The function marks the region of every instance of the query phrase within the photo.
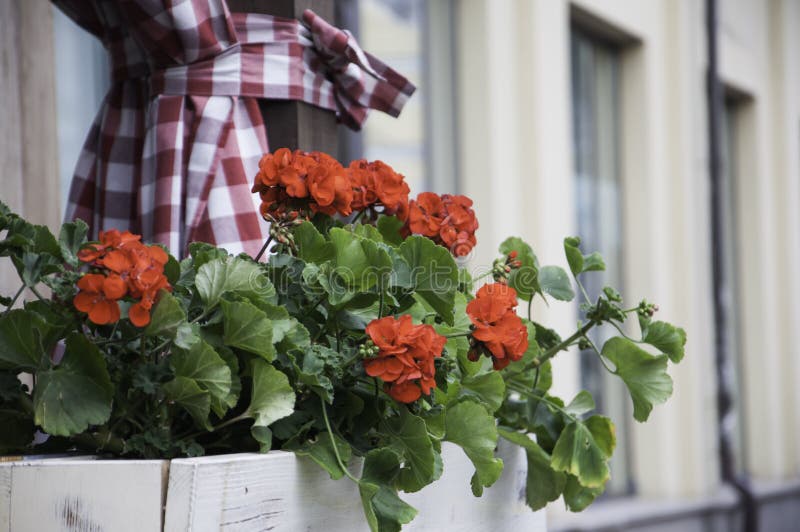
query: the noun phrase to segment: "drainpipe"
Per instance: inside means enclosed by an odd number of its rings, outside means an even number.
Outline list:
[[[717,382],[717,393],[719,462],[722,480],[734,488],[739,495],[745,532],[758,532],[758,508],[748,475],[739,475],[736,471],[732,445],[733,392],[729,377],[733,362],[725,332],[729,326],[729,305],[724,299],[724,291],[726,270],[723,263],[727,244],[724,238],[723,215],[721,137],[721,119],[724,108],[724,99],[718,71],[718,21],[717,0],[706,0],[707,74],[709,165],[711,205],[712,258],[715,326],[715,362]]]

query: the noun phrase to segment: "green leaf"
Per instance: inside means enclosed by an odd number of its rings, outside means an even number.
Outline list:
[[[61,363],[53,369],[39,372],[33,398],[36,424],[42,427],[48,434],[60,436],[69,436],[83,432],[91,425],[98,425],[106,422],[110,416],[113,393],[113,388],[102,352],[82,334],[74,333],[67,338],[65,352]]]
[[[31,444],[34,438],[35,428],[33,418],[17,408],[6,405],[0,404],[0,427],[2,427],[2,431],[0,431],[0,454],[7,453],[13,451],[22,450]]]
[[[300,447],[292,450],[299,456],[307,456],[327,471],[332,479],[337,480],[341,478],[345,475],[344,471],[339,465],[333,446],[330,433],[325,430],[316,435],[316,440],[311,442],[307,442]],[[337,435],[333,435],[339,455],[345,465],[350,461],[352,454],[352,450],[349,444],[343,439]]]
[[[434,325],[436,332],[441,335],[445,336],[465,334],[471,332],[472,323],[466,311],[467,302],[463,293],[455,293],[453,313],[454,317],[453,325],[439,324]],[[466,354],[469,348],[469,341],[466,336],[455,336],[447,338],[446,349],[449,355],[455,357],[460,353]],[[419,304],[415,304],[413,308],[422,308],[417,317],[428,317],[423,300]]]
[[[454,310],[455,296],[458,286],[458,269],[452,256],[446,248],[437,245],[427,238],[415,235],[405,240],[398,249],[411,269],[415,292],[436,310],[445,322],[452,325],[454,321]]]
[[[608,419],[601,416],[592,416],[585,423],[575,419],[565,427],[557,441],[552,453],[551,462],[552,468],[557,471],[562,471],[576,476],[581,484],[586,487],[593,488],[601,487],[605,484],[609,477],[608,461],[615,445],[615,439],[613,426]]]
[[[82,220],[78,220],[62,224],[60,232],[58,242],[62,256],[65,262],[74,267],[80,264],[77,254],[80,249],[85,242],[88,232],[88,225]]]
[[[377,221],[377,227],[385,242],[396,247],[403,243],[403,238],[400,234],[400,230],[405,223],[396,216],[380,216]]]
[[[276,354],[273,343],[272,328],[272,323],[258,307],[246,301],[229,302],[223,299],[220,303],[223,315],[224,341],[226,345],[242,349],[262,357],[268,361],[274,360]]]
[[[256,263],[240,258],[228,257],[224,259],[216,258],[202,265],[197,272],[195,279],[196,288],[198,293],[208,309],[212,308],[218,304],[223,294],[228,293],[236,293],[255,300],[275,303],[276,295],[275,289],[270,280]]]
[[[597,415],[593,415],[584,421],[584,423],[592,434],[597,444],[606,457],[611,458],[616,445],[616,436],[615,427],[612,422],[608,417]]]
[[[282,341],[286,334],[299,325],[298,321],[290,316],[288,311],[284,307],[262,302],[257,306],[266,316],[270,320],[272,329],[272,342],[276,344]]]
[[[379,448],[372,450],[366,454],[359,489],[365,514],[368,524],[373,532],[400,532],[402,524],[410,523],[416,515],[417,511],[398,497],[397,490],[393,488],[393,481],[399,469],[399,458],[395,452],[387,448]]]
[[[186,313],[177,298],[165,290],[161,290],[156,304],[153,310],[150,324],[145,328],[144,333],[147,336],[165,336],[171,339],[175,339],[180,326],[185,323],[187,318]]]
[[[603,493],[605,487],[589,488],[581,485],[576,477],[567,474],[567,479],[564,488],[563,496],[566,505],[569,510],[573,512],[580,512],[590,505],[599,495]]]
[[[527,460],[526,493],[526,502],[534,511],[544,508],[548,502],[555,501],[563,492],[567,478],[565,473],[554,470],[551,465],[551,457],[533,440],[526,434],[501,428],[497,430],[500,436],[525,449]]]
[[[16,309],[8,312],[0,318],[0,367],[33,370],[42,369],[48,366],[48,354],[42,340],[48,335],[49,326],[38,314],[27,310]]]
[[[583,270],[584,272],[593,271],[605,271],[606,266],[602,257],[598,252],[594,252],[583,257],[584,263]]]
[[[579,247],[581,240],[577,237],[568,237],[564,239],[564,246],[565,252],[570,269],[574,276],[590,271],[605,271],[605,264],[600,254],[596,252],[586,255],[582,254]]]
[[[576,417],[579,417],[595,409],[595,402],[592,396],[588,391],[582,390],[578,394],[566,407],[565,410],[570,414]]]
[[[569,279],[566,273],[561,267],[555,266],[543,266],[539,272],[539,283],[542,291],[561,301],[571,301],[574,297],[574,293]]]
[[[339,353],[327,347],[315,343],[307,349],[297,353],[293,358],[293,365],[295,369],[298,381],[304,384],[331,405],[333,401],[333,385],[329,377],[325,374],[326,366],[339,364],[341,360]]]
[[[461,393],[468,396],[474,396],[484,403],[492,413],[498,410],[502,404],[505,397],[505,392],[506,388],[504,379],[500,373],[496,371],[474,375],[469,375],[463,378],[461,382],[462,387]]]
[[[208,391],[201,388],[196,381],[190,378],[181,376],[176,376],[173,380],[166,383],[162,386],[168,399],[183,407],[192,417],[198,425],[206,430],[210,431],[212,428],[209,422],[209,417],[211,405],[211,396]]]
[[[176,347],[170,357],[170,363],[174,370],[176,378],[183,377],[190,379],[196,383],[200,389],[209,393],[212,408],[219,417],[223,416],[228,409],[227,400],[231,390],[232,381],[231,370],[223,358],[206,342],[202,340],[192,345],[189,350],[182,349]]]
[[[335,254],[334,265],[334,272],[349,290],[364,291],[375,285],[391,271],[392,263],[391,259],[386,251],[380,248],[376,242],[364,238],[350,231],[339,228],[333,228],[330,232],[331,243],[333,244]]]
[[[192,323],[184,322],[179,325],[176,331],[174,342],[175,346],[185,349],[191,349],[194,344],[200,341],[200,326],[196,323]]]
[[[531,247],[519,237],[510,237],[503,242],[499,248],[500,253],[507,256],[511,251],[517,251],[517,259],[522,265],[518,268],[513,270],[509,276],[508,283],[516,291],[519,298],[528,302],[532,296],[540,291],[538,279],[538,270],[539,266],[538,261]]]
[[[584,262],[583,255],[579,249],[580,241],[579,237],[568,237],[564,239],[564,247],[567,260],[572,274],[576,276],[583,272]]]
[[[643,341],[655,347],[667,355],[673,363],[678,363],[684,358],[684,348],[686,341],[686,334],[685,330],[662,321],[649,322]]]
[[[445,423],[446,430],[445,439],[461,446],[477,470],[472,478],[472,487],[474,496],[480,496],[484,487],[490,487],[500,476],[503,469],[503,463],[501,459],[495,458],[494,453],[498,436],[494,417],[488,413],[484,407],[477,403],[468,400],[447,408]]]
[[[253,375],[252,380],[253,384],[251,404],[242,416],[254,418],[254,426],[262,426],[267,427],[275,421],[290,415],[294,412],[295,394],[290,384],[287,376],[262,359],[254,359],[252,365]]]
[[[627,339],[619,337],[613,337],[605,343],[602,349],[602,355],[613,363],[616,369],[614,373],[624,380],[632,399],[634,407],[634,418],[641,422],[646,421],[654,405],[665,402],[671,395],[673,387],[672,380],[667,373],[667,355],[653,356]]]
[[[168,255],[168,260],[164,267],[164,275],[166,276],[169,283],[174,286],[178,284],[180,280],[181,274],[181,268],[180,264],[174,256]]]
[[[189,252],[195,270],[199,270],[203,265],[213,260],[218,259],[224,262],[228,260],[229,254],[225,249],[219,248],[211,244],[203,242],[193,242],[189,244]]]
[[[269,452],[271,448],[273,437],[272,431],[268,428],[260,426],[254,426],[251,430],[251,434],[254,439],[259,442],[260,448],[260,452],[265,453]]]
[[[320,264],[334,258],[334,248],[316,228],[312,223],[305,221],[301,224],[293,229],[293,234],[297,248],[297,256],[305,262],[310,263]]]
[[[421,418],[412,414],[407,409],[402,408],[399,416],[388,420],[385,424],[388,433],[392,436],[390,445],[398,451],[404,458],[405,466],[399,471],[398,486],[405,492],[415,492],[434,481],[434,450],[427,429],[425,421]]]
[[[367,288],[374,284],[374,280],[366,281],[363,274],[369,266],[366,255],[362,246],[362,239],[353,233],[342,228],[335,228],[330,231],[331,244],[333,245],[335,270],[339,277],[343,279],[347,287],[362,287]]]

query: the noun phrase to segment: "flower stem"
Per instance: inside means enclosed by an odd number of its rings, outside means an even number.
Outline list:
[[[8,313],[13,307],[20,296],[23,292],[25,288],[25,284],[23,284],[19,289],[8,306],[4,314]]]
[[[599,322],[589,321],[571,336],[557,345],[552,347],[546,351],[542,356],[538,357],[538,362],[535,366],[539,366],[554,356],[561,351],[564,350],[570,346],[577,340],[585,336],[586,333]]]
[[[45,299],[38,291],[35,286],[29,286],[30,289],[38,299],[42,301],[46,301],[46,297]]]
[[[327,412],[325,401],[320,397],[321,406],[324,420],[331,442],[336,459],[338,464],[346,476],[358,485],[359,480],[347,469],[342,460],[336,442],[331,426]]]
[[[355,225],[358,220],[365,214],[366,210],[367,209],[364,209],[359,212],[350,223],[351,225]]]
[[[269,245],[272,241],[274,236],[270,235],[258,253],[255,258],[255,262],[258,262],[266,251]]]
[[[511,383],[507,383],[508,388],[516,392],[525,397],[546,403],[552,406],[574,421],[578,420],[575,416],[567,412],[565,408],[543,396],[536,395],[525,389],[517,386]]]

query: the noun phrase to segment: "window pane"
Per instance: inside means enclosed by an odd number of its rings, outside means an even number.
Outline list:
[[[56,78],[57,131],[59,156],[59,171],[61,186],[62,210],[63,214],[73,173],[85,139],[110,83],[109,77],[107,53],[98,39],[78,26],[58,9],[53,7],[53,20]]]
[[[425,126],[424,115],[426,90],[421,82],[424,69],[422,51],[423,47],[424,3],[420,0],[359,0],[359,40],[364,49],[383,60],[419,87],[397,119],[383,113],[371,113],[363,129],[363,156],[369,160],[380,159],[388,163],[405,175],[413,193],[427,189],[427,173],[425,153]]]
[[[578,224],[578,231],[586,251],[599,251],[606,261],[607,271],[585,276],[583,282],[590,299],[594,302],[604,286],[610,286],[623,291],[622,206],[622,192],[619,174],[619,52],[614,48],[594,40],[578,31],[573,31],[571,43],[574,162]],[[607,494],[630,494],[628,430],[630,415],[629,399],[623,383],[604,369],[594,351],[588,350],[581,353],[581,385],[594,396],[598,411],[617,420],[618,445],[611,463],[613,473],[607,487]],[[610,334],[609,330],[595,329],[590,334],[590,338],[599,349]]]
[[[722,216],[722,248],[723,256],[721,276],[718,295],[725,303],[726,308],[723,335],[724,348],[729,362],[725,370],[728,389],[733,391],[734,404],[723,421],[726,429],[731,438],[730,442],[736,472],[744,472],[743,433],[743,426],[741,417],[739,371],[741,359],[739,330],[740,326],[738,286],[738,258],[739,254],[737,234],[736,184],[737,178],[736,149],[738,105],[735,101],[727,100],[721,118],[721,129],[722,171],[719,194],[721,198]]]

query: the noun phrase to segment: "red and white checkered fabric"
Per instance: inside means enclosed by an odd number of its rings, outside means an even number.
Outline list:
[[[409,81],[360,48],[350,33],[333,27],[311,11],[305,11],[303,22],[260,14],[229,13],[225,0],[53,0],[68,16],[101,39],[110,53],[113,83],[87,137],[72,183],[66,218],[86,220],[95,236],[99,230],[114,228],[140,232],[146,240],[166,244],[173,253],[184,253],[189,242],[204,241],[228,248],[229,252],[255,254],[264,242],[267,227],[258,214],[258,197],[249,192],[261,156],[268,150],[266,131],[257,103],[258,98],[301,100],[336,112],[341,122],[358,130],[372,107],[396,117],[415,88]]]

